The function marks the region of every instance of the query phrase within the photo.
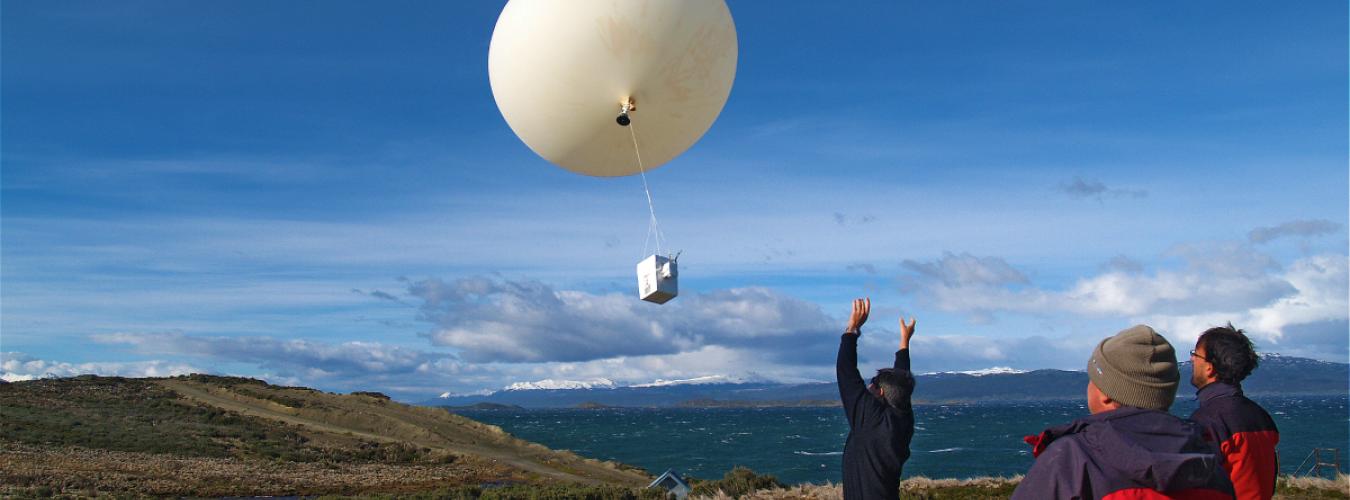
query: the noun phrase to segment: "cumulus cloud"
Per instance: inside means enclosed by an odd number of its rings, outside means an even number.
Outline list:
[[[900,278],[905,290],[916,292],[941,310],[970,313],[978,319],[994,311],[1033,312],[1069,312],[1078,314],[1121,315],[1125,316],[1164,312],[1169,313],[1203,310],[1226,310],[1258,307],[1295,292],[1295,287],[1283,277],[1273,273],[1281,268],[1272,258],[1239,244],[1179,246],[1167,254],[1183,262],[1179,268],[1159,270],[1146,275],[1129,265],[1111,266],[1103,273],[1079,279],[1066,289],[1056,290],[1033,287],[1026,275],[1000,258],[948,253],[936,260],[926,262],[906,261],[903,266],[911,273]]]
[[[1083,199],[1095,199],[1100,202],[1107,198],[1145,198],[1148,194],[1147,190],[1111,188],[1099,181],[1091,179],[1085,180],[1076,176],[1072,181],[1060,184],[1057,188],[1058,191],[1071,197]]]
[[[1121,270],[1113,266],[1098,274],[1081,278],[1062,289],[1033,287],[1023,275],[1000,258],[948,254],[931,262],[907,262],[906,289],[940,310],[963,313],[974,322],[992,322],[996,313],[1063,314],[1101,318],[1120,318],[1123,323],[1145,322],[1181,341],[1192,341],[1204,329],[1229,322],[1246,329],[1255,338],[1290,353],[1304,352],[1321,358],[1345,356],[1347,349],[1342,330],[1333,352],[1309,350],[1308,345],[1327,343],[1324,332],[1346,322],[1350,312],[1350,268],[1345,255],[1322,255],[1302,258],[1282,267],[1275,259],[1241,243],[1225,243],[1202,245],[1179,245],[1163,256],[1180,263],[1147,274],[1136,268]]]
[[[11,382],[53,377],[67,377],[90,374],[104,376],[143,377],[159,377],[180,375],[203,371],[189,364],[161,360],[126,362],[105,362],[71,363],[39,359],[21,352],[2,352],[0,356],[0,379]]]
[[[634,300],[629,294],[602,294],[556,289],[539,281],[516,281],[487,278],[467,278],[447,282],[435,278],[411,284],[408,294],[421,300],[418,318],[435,326],[426,335],[434,344],[457,348],[464,359],[473,362],[513,362],[584,361],[616,357],[689,352],[707,346],[769,345],[766,356],[790,356],[794,339],[810,339],[822,331],[832,331],[834,324],[815,304],[757,287],[683,295],[679,301],[660,306]]]
[[[1230,311],[1259,307],[1295,292],[1296,288],[1277,273],[1281,267],[1271,258],[1239,243],[1213,245],[1182,245],[1168,253],[1182,260],[1182,265],[1174,269],[1163,269],[1150,274],[1142,274],[1113,271],[1080,280],[1068,290],[1061,293],[1048,292],[1050,296],[1045,305],[1058,306],[1070,312],[1135,316],[1145,314],[1183,314],[1196,311]]]
[[[1255,228],[1249,232],[1248,239],[1253,243],[1265,243],[1285,237],[1313,237],[1333,233],[1341,228],[1341,224],[1320,218],[1313,220],[1296,220],[1283,223],[1275,226]]]

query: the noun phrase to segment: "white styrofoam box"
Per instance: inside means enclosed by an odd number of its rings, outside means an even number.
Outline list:
[[[672,299],[678,295],[678,273],[676,261],[660,255],[653,255],[638,263],[636,268],[637,274],[639,295],[642,300],[662,304]]]

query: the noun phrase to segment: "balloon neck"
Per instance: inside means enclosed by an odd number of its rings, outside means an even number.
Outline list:
[[[627,126],[632,122],[628,114],[636,109],[635,102],[630,98],[626,98],[622,103],[620,113],[616,119],[616,123],[621,126]]]

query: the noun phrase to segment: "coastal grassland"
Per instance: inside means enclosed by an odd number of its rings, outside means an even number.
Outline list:
[[[941,500],[1008,498],[1022,477],[1018,476],[1011,478],[933,479],[922,477],[912,477],[901,482],[901,497],[910,499]],[[733,474],[729,472],[722,482],[729,482],[732,488],[696,488],[694,497],[698,500],[725,500],[736,498],[755,500],[785,500],[789,499],[816,500],[831,500],[843,497],[842,486],[837,484],[806,484],[791,486],[778,485],[746,491],[736,491],[735,486],[748,483],[763,483],[762,479],[757,481],[749,471],[743,471],[731,482]],[[773,476],[767,476],[771,481]]]
[[[700,480],[696,478],[686,478],[692,490],[690,496],[699,497],[740,497],[758,491],[783,489],[784,485],[773,475],[761,475],[746,467],[736,467],[729,471],[719,480]]]
[[[339,395],[303,388],[274,386],[258,380],[194,375],[159,379],[134,379],[91,376],[0,384],[0,496],[128,494],[197,496],[410,494],[447,488],[513,485],[547,488],[573,483],[589,486],[633,489],[651,480],[641,469],[556,451],[515,438],[497,428],[437,409],[401,405],[378,393]]]
[[[449,484],[520,483],[537,482],[539,478],[499,463],[472,458],[441,464],[389,464],[377,462],[296,462],[276,460],[201,457],[100,450],[75,447],[37,447],[4,445],[0,450],[0,496],[44,496],[53,495],[82,497],[106,495],[215,497],[257,495],[290,495],[386,493],[412,493],[434,489]]]
[[[185,403],[172,391],[146,379],[82,377],[69,380],[44,380],[21,384],[8,384],[0,388],[0,422],[0,438],[6,443],[174,455],[184,457],[277,459],[296,462],[379,462],[390,463],[451,462],[455,455],[397,442],[383,442],[356,438],[343,440],[316,440],[302,429],[203,405]]]
[[[1008,478],[998,477],[985,477],[966,479],[934,479],[923,477],[906,478],[901,484],[902,498],[933,500],[997,499],[1009,498],[1021,479],[1021,475]],[[754,500],[816,500],[837,499],[842,497],[842,486],[835,484],[805,484],[792,486],[777,486],[753,490],[748,492],[738,492],[731,489],[696,490],[695,500],[725,500],[735,498]],[[1274,498],[1296,500],[1350,499],[1350,475],[1340,474],[1333,479],[1306,477],[1280,476]],[[739,474],[738,483],[755,480],[745,476],[747,471]]]
[[[1281,476],[1277,483],[1276,498],[1321,499],[1350,499],[1350,475],[1338,473],[1335,478],[1330,479],[1319,477],[1300,476],[1302,477]]]
[[[532,500],[573,499],[596,500],[672,500],[664,492],[656,489],[634,488],[606,485],[553,484],[555,485],[464,486],[440,489],[404,495],[380,495],[355,497],[345,496],[322,496],[317,500],[326,500],[371,499],[375,500],[394,499],[429,500],[433,499],[464,500]]]

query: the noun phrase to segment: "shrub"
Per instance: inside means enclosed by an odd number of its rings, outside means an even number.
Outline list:
[[[690,479],[690,484],[693,489],[691,496],[714,496],[720,491],[726,495],[737,498],[761,489],[780,488],[785,486],[772,475],[759,475],[749,468],[738,466],[725,474],[720,481]]]

